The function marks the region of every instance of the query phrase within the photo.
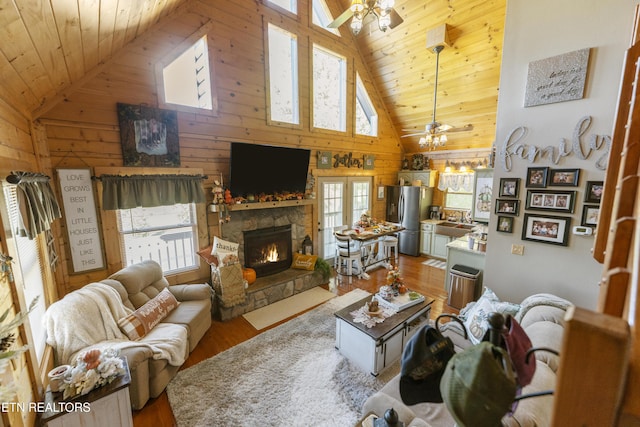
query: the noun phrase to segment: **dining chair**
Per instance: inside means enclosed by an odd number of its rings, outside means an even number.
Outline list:
[[[360,246],[347,235],[335,233],[336,243],[336,271],[339,275],[346,276],[350,278],[354,275],[360,275],[362,272],[362,267],[361,260],[362,254]]]

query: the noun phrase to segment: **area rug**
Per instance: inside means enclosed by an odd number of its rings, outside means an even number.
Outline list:
[[[421,263],[425,265],[441,269],[445,269],[446,267],[446,262],[444,261],[439,260],[435,259],[429,259]]]
[[[261,330],[276,323],[295,315],[335,297],[335,294],[317,286],[312,288],[245,314],[243,316],[256,330]]]
[[[322,426],[352,426],[360,419],[362,406],[365,400],[399,372],[399,362],[375,377],[344,358],[335,348],[335,311],[369,295],[364,290],[357,289],[342,296],[337,297],[306,313],[187,369],[180,371],[167,387],[167,393],[178,427],[205,426],[291,426],[295,427]]]

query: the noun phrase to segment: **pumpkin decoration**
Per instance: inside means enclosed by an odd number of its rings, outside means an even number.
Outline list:
[[[256,281],[256,273],[254,269],[250,268],[243,268],[243,277],[247,282],[250,285]]]

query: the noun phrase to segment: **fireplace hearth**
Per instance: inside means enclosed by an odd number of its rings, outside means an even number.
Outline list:
[[[292,245],[291,224],[283,226],[264,228],[248,231],[243,231],[244,243],[244,263],[245,267],[255,269],[257,277],[262,277],[277,273],[286,270],[290,267],[292,260]]]

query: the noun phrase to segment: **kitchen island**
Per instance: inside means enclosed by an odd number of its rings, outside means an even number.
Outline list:
[[[447,244],[446,270],[444,288],[449,293],[450,285],[450,272],[452,267],[457,264],[474,268],[480,270],[476,286],[476,299],[482,291],[482,286],[483,272],[485,265],[485,252],[478,250],[478,246],[477,241],[473,246],[473,248],[469,248],[468,238],[466,235],[456,239]]]

